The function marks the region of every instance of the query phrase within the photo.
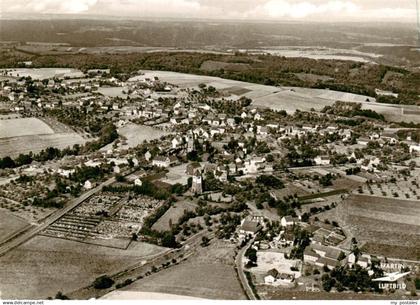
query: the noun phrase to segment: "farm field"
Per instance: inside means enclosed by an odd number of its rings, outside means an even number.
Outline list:
[[[152,227],[153,230],[162,231],[167,231],[171,229],[170,226],[170,221],[174,224],[176,224],[181,216],[183,215],[185,210],[189,211],[193,211],[198,206],[194,203],[189,201],[182,201],[178,202],[175,202],[166,212]]]
[[[410,113],[413,111],[419,111],[419,107],[414,106],[382,104],[376,102],[375,98],[343,92],[341,92],[325,89],[317,89],[294,87],[279,87],[262,85],[207,76],[189,74],[165,71],[156,71],[144,70],[144,75],[133,77],[129,81],[139,80],[156,76],[163,81],[177,85],[182,88],[197,87],[200,83],[204,83],[217,89],[227,91],[231,88],[235,88],[235,91],[243,94],[238,94],[253,99],[253,105],[263,107],[268,107],[277,110],[285,110],[291,113],[297,110],[308,111],[312,108],[316,110],[322,110],[326,105],[331,105],[338,100],[348,102],[354,102],[361,103],[363,109],[371,109],[384,115],[388,120],[399,121],[407,121],[420,122],[420,116]]]
[[[16,298],[23,299],[44,299],[49,296],[53,296],[59,291],[68,292],[89,284],[97,277],[105,273],[112,273],[136,263],[144,257],[160,253],[164,248],[140,242],[133,242],[127,250],[113,249],[60,239],[41,236],[37,236],[31,240],[6,254],[0,258],[0,288],[3,298],[10,299]]]
[[[0,208],[0,244],[3,240],[4,241],[20,230],[21,230],[28,226],[29,224],[28,222],[21,218],[16,216],[13,214],[9,212],[4,209]]]
[[[23,136],[36,135],[49,134],[53,134],[54,132],[47,124],[40,120],[36,118],[17,118],[13,119],[0,120],[0,138],[7,138]]]
[[[364,245],[363,250],[372,254],[382,255],[393,258],[399,258],[416,260],[420,260],[420,225],[419,221],[420,209],[418,202],[414,201],[375,197],[371,196],[352,195],[330,213],[335,213],[336,219],[339,223],[343,225],[345,230],[350,231],[352,235],[356,237],[359,242]]]
[[[57,77],[62,78],[66,77],[73,78],[79,78],[84,76],[83,72],[79,70],[70,68],[15,68],[11,69],[0,69],[0,74],[9,76],[18,77],[30,77],[35,80],[39,80],[52,78]]]
[[[76,144],[83,144],[87,141],[84,138],[76,133],[66,133],[62,134],[33,135],[27,136],[0,139],[0,157],[8,156],[15,157],[22,153],[28,153],[31,151],[34,153],[40,152],[40,151],[49,147],[53,147],[61,149],[72,146]]]
[[[235,245],[219,240],[213,240],[209,246],[204,248],[200,248],[197,253],[192,256],[186,261],[174,266],[137,281],[121,290],[126,291],[131,291],[152,292],[165,293],[211,299],[220,299],[233,300],[246,299],[234,269],[234,249]]]

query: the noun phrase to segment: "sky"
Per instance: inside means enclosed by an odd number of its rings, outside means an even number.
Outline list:
[[[226,19],[266,20],[271,21],[293,20],[300,21],[304,20],[315,21],[371,21],[416,22],[416,0],[0,0],[0,13],[8,13],[75,14],[94,15],[160,18],[159,17],[173,18]]]

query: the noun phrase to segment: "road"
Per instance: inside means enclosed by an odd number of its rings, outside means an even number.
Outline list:
[[[241,284],[244,289],[248,299],[253,300],[258,300],[249,284],[243,269],[243,261],[244,255],[247,249],[253,244],[254,238],[248,242],[248,244],[241,249],[240,250],[237,255],[235,261],[238,274]]]
[[[24,243],[45,229],[50,225],[59,219],[64,215],[70,211],[75,208],[84,201],[101,190],[105,186],[107,186],[115,182],[115,177],[113,177],[102,183],[96,187],[86,192],[79,197],[72,200],[63,208],[57,211],[46,218],[39,226],[33,227],[23,233],[15,238],[7,241],[0,246],[0,256],[15,248]]]

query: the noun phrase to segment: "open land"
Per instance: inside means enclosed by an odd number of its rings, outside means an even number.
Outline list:
[[[31,151],[34,153],[38,152],[49,147],[53,147],[61,149],[72,146],[76,144],[82,144],[87,141],[80,135],[70,130],[62,133],[55,133],[53,128],[52,128],[42,120],[35,118],[14,118],[12,119],[0,120],[0,157],[8,156],[15,157],[22,153],[27,153]]]
[[[420,122],[420,117],[411,111],[419,111],[420,107],[407,105],[393,105],[377,103],[375,99],[367,96],[324,89],[316,89],[296,87],[279,87],[262,85],[207,76],[180,73],[165,71],[153,71],[145,70],[143,75],[134,77],[129,80],[133,81],[148,78],[152,79],[156,75],[160,80],[177,85],[182,88],[197,87],[201,83],[214,87],[219,90],[229,90],[229,88],[242,89],[244,93],[239,95],[253,99],[253,105],[257,106],[270,108],[276,110],[285,110],[290,113],[294,113],[298,109],[302,111],[308,111],[312,109],[321,110],[328,105],[332,105],[337,101],[361,103],[363,109],[370,109],[384,115],[388,120],[397,121],[407,121]]]
[[[1,242],[9,238],[14,234],[20,230],[24,229],[25,228],[29,225],[29,223],[23,219],[11,213],[4,209],[0,209],[0,242]]]
[[[418,219],[420,208],[417,201],[401,200],[384,198],[369,196],[353,195],[337,207],[337,212],[345,223],[344,227],[360,240],[364,245],[363,249],[369,253],[376,254],[381,254],[390,257],[395,257],[415,260],[419,260],[420,256],[420,246],[419,242],[420,230]]]
[[[2,297],[9,299],[17,298],[24,299],[38,299],[53,296],[59,291],[70,291],[89,284],[97,277],[105,273],[115,272],[126,266],[133,264],[143,257],[159,253],[166,249],[154,245],[138,242],[133,242],[127,250],[113,249],[66,240],[41,236],[37,236],[21,246],[0,257],[0,272]]]
[[[214,299],[233,299],[237,300],[246,298],[245,297],[234,269],[234,247],[236,246],[225,241],[215,240],[207,247],[201,249],[198,254],[195,254],[186,261],[174,266],[137,281],[121,290],[126,291],[159,292],[172,294]]]

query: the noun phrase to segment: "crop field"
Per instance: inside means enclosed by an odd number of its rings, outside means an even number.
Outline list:
[[[0,208],[0,243],[5,240],[7,239],[17,232],[23,229],[29,225],[29,223],[23,219],[19,217],[18,217],[4,209]]]
[[[369,253],[374,254],[382,255],[390,257],[420,260],[420,225],[419,221],[420,209],[418,202],[407,200],[401,200],[368,196],[356,195],[352,195],[342,203],[337,206],[336,211],[339,224],[343,223],[345,229],[350,231],[352,235],[356,237],[358,241],[364,244],[363,250]]]
[[[116,272],[137,262],[144,257],[159,253],[166,249],[153,245],[134,241],[127,250],[112,249],[60,239],[41,236],[37,236],[30,241],[0,257],[0,289],[3,298],[10,299],[16,298],[23,299],[44,299],[49,296],[54,296],[59,290],[65,293],[89,284],[97,277],[103,274]]]
[[[233,300],[246,299],[234,269],[234,245],[220,240],[213,240],[209,246],[204,248],[199,248],[199,253],[193,255],[186,261],[174,266],[137,281],[123,289],[123,291],[157,292],[211,299],[220,299]]]
[[[34,153],[40,152],[40,151],[49,147],[53,147],[61,149],[72,146],[76,144],[83,144],[87,141],[84,138],[76,133],[65,133],[63,134],[58,134],[36,135],[17,137],[0,139],[0,157],[8,156],[15,157],[22,153],[27,153],[31,151]]]
[[[17,118],[13,119],[0,120],[0,138],[6,138],[23,136],[36,135],[49,134],[53,134],[54,132],[47,124],[40,120],[36,118]]]
[[[74,132],[66,126],[60,123],[48,119],[42,120],[33,117],[31,118],[15,118],[0,120],[0,157],[8,156],[15,157],[21,153],[38,152],[49,147],[53,147],[61,149],[78,144],[83,144],[87,141],[82,136]]]
[[[62,78],[66,77],[73,78],[79,78],[84,76],[83,72],[79,70],[70,68],[15,68],[13,69],[0,69],[0,74],[9,76],[18,77],[30,77],[35,80],[49,79],[55,77]]]
[[[152,227],[152,229],[159,231],[167,231],[171,229],[170,226],[170,222],[172,222],[172,224],[176,224],[181,216],[183,215],[185,210],[189,211],[193,211],[198,206],[194,203],[189,201],[181,201],[179,202],[175,202],[166,212]]]

